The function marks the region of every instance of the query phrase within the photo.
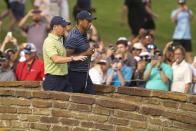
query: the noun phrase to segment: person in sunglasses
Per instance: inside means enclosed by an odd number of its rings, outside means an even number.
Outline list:
[[[172,72],[172,69],[169,64],[164,63],[163,60],[163,55],[162,51],[158,50],[155,50],[154,55],[153,57],[152,55],[151,61],[146,67],[145,72],[144,70],[144,74],[143,78],[145,82],[146,80],[146,87],[144,88],[150,89],[154,89],[158,90],[169,91],[170,80],[171,82],[173,74]]]
[[[135,86],[145,88],[145,81],[143,81],[143,75],[147,64],[151,61],[151,57],[149,52],[142,52],[141,54],[140,52],[139,58],[137,64],[137,68],[134,74],[135,84]]]
[[[131,79],[133,74],[132,68],[127,66],[128,65],[124,64],[123,59],[123,54],[119,51],[117,51],[114,55],[114,59],[112,63],[112,67],[108,69],[106,77],[106,85],[110,85],[123,86],[127,86],[131,83]]]

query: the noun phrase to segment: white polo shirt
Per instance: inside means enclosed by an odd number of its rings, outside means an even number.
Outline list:
[[[173,73],[173,80],[171,88],[171,91],[181,92],[184,93],[185,87],[185,85],[192,82],[192,72],[190,67],[188,63],[184,60],[178,65],[177,66],[176,62],[172,65]]]

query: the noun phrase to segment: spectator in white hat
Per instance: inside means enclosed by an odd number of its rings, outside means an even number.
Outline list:
[[[131,52],[134,57],[137,57],[135,56],[139,57],[140,53],[141,53],[143,48],[144,48],[143,44],[139,42],[136,43],[135,42],[132,48]]]
[[[106,81],[106,76],[109,65],[107,61],[105,59],[101,59],[94,67],[89,70],[89,74],[91,79],[93,83],[94,84],[104,84]]]

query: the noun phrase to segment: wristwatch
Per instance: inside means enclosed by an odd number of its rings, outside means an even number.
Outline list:
[[[163,71],[162,70],[161,66],[160,68],[158,68],[159,71]]]
[[[74,57],[72,55],[71,58],[71,62],[74,61]]]

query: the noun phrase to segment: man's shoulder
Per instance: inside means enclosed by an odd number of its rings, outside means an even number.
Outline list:
[[[23,67],[26,61],[21,61],[23,62],[19,62],[17,65],[17,69],[20,70],[21,67],[22,69],[22,65]]]
[[[42,60],[36,59],[36,63],[39,64],[44,64],[44,62]]]

